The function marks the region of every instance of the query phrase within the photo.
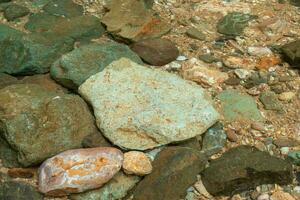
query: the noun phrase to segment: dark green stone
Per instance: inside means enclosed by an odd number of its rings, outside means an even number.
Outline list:
[[[1,41],[9,37],[18,37],[23,35],[23,33],[6,25],[2,24],[0,24],[0,41]]]
[[[24,16],[28,15],[30,12],[31,11],[27,8],[23,6],[15,4],[13,4],[9,5],[5,10],[4,13],[4,17],[9,21],[11,21]]]
[[[0,199],[3,200],[42,200],[43,198],[43,196],[33,187],[28,184],[19,182],[11,181],[6,181],[8,182],[0,183]]]
[[[59,16],[57,16],[51,15],[47,13],[34,13],[30,15],[29,18],[28,22],[25,24],[25,28],[30,31],[33,32],[43,32],[47,31],[52,28],[53,28],[53,26],[61,21],[65,20],[67,19]]]
[[[83,7],[77,4],[76,4],[71,0],[53,0],[48,2],[43,8],[44,11],[52,15],[60,16],[64,16],[65,17],[70,18],[83,15]]]

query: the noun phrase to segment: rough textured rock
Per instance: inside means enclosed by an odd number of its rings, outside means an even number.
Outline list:
[[[28,15],[30,12],[31,11],[27,8],[23,6],[15,4],[13,4],[9,5],[5,10],[4,13],[4,17],[9,21],[11,21],[24,16]]]
[[[5,181],[5,182],[0,184],[0,199],[5,200],[30,200],[28,199],[37,200],[42,200],[43,198],[43,196],[33,187],[25,183],[18,182],[12,181]]]
[[[59,39],[50,38],[51,35],[45,35],[45,37],[41,35],[35,34],[25,35],[21,37],[7,37],[6,39],[0,40],[0,72],[9,73],[7,74],[25,75],[38,74],[48,72],[52,63],[62,55],[62,54],[72,50],[74,41],[70,38],[57,38]]]
[[[260,112],[257,107],[256,101],[251,96],[244,94],[239,93],[238,91],[232,90],[226,90],[222,92],[216,97],[221,101],[222,111],[224,116],[227,121],[235,121],[239,120],[246,121],[262,121],[264,120],[260,113]]]
[[[66,87],[72,89],[76,89],[86,80],[91,76],[101,71],[108,65],[112,62],[121,58],[124,57],[128,58],[138,63],[142,63],[139,57],[126,46],[122,44],[120,44],[113,42],[101,44],[94,44],[86,45],[82,47],[76,49],[69,53],[64,55],[52,65],[51,70],[51,75],[57,82]]]
[[[267,110],[271,110],[280,111],[283,109],[283,105],[282,104],[278,99],[277,95],[274,92],[270,91],[264,91],[266,92],[261,93],[259,97],[259,99],[262,103],[263,104],[265,109]]]
[[[254,188],[259,185],[266,184],[286,184],[291,183],[293,179],[292,172],[292,165],[287,161],[271,156],[266,152],[262,152],[251,146],[240,146],[232,149],[223,154],[221,157],[211,162],[209,167],[202,172],[202,179],[203,183],[209,193],[213,195],[229,195]]]
[[[18,79],[14,77],[4,73],[0,73],[0,89],[1,89],[9,85],[14,84],[18,82]]]
[[[296,150],[288,152],[288,157],[287,159],[291,161],[294,165],[300,166],[300,151],[297,151]]]
[[[0,138],[0,154],[1,164],[5,167],[9,168],[14,167],[18,167],[21,165],[18,163],[17,156],[17,152],[11,148],[7,142],[1,136]]]
[[[286,192],[281,191],[277,191],[273,193],[271,197],[271,200],[295,200],[295,198],[290,194]]]
[[[43,10],[48,13],[57,16],[63,16],[69,18],[83,15],[83,10],[82,6],[79,5],[74,3],[72,0],[52,0],[43,7]]]
[[[69,150],[61,153],[45,161],[41,166],[39,170],[39,190],[43,193],[53,196],[64,196],[71,193],[77,193],[92,189],[98,188],[107,182],[121,169],[123,160],[123,153],[119,150],[115,148],[105,147],[98,147],[100,148],[81,149]]]
[[[170,41],[171,40],[157,38],[159,39],[150,39],[144,40],[137,42],[132,45],[131,44],[131,49],[140,56],[143,60],[151,65],[160,66],[165,65],[175,60],[179,55],[179,51],[175,45],[175,44]]]
[[[126,174],[130,174],[141,175],[141,176],[145,175],[150,174],[152,170],[152,166],[150,158],[146,157],[148,156],[142,152],[134,151],[130,151],[126,153],[125,152],[124,157],[123,166],[122,166]]]
[[[192,27],[190,28],[186,31],[187,36],[188,36],[194,39],[200,40],[204,40],[206,39],[206,35],[202,32],[196,28]]]
[[[300,40],[296,40],[296,41],[289,43],[285,45],[281,48],[286,60],[291,64],[296,66],[299,67],[300,67]]]
[[[117,200],[121,199],[127,195],[127,192],[131,190],[140,180],[139,176],[126,175],[122,172],[120,171],[119,173],[114,176],[111,180],[102,187],[98,189],[85,192],[86,193],[74,194],[70,196],[71,200]]]
[[[252,20],[257,18],[257,16],[250,15],[237,12],[234,12],[227,14],[225,17],[221,18],[217,25],[217,28],[218,32],[223,34],[228,35],[237,36],[242,34],[244,29],[248,24],[248,22]]]
[[[185,140],[194,137],[203,133],[219,119],[219,115],[212,105],[210,98],[202,88],[184,80],[177,76],[161,70],[157,70],[148,68],[135,63],[125,58],[123,58],[112,63],[101,72],[89,78],[79,89],[80,94],[93,106],[98,126],[105,136],[112,142],[122,148],[141,150],[149,149],[173,142]]]
[[[22,36],[23,34],[23,33],[6,25],[2,24],[0,24],[0,41],[1,41],[7,38],[11,37],[15,37]]]
[[[205,166],[207,161],[205,157],[200,155],[198,151],[193,150],[189,148],[179,147],[167,147],[160,152],[155,159],[153,163],[153,172],[145,177],[142,181],[138,184],[133,193],[133,200],[169,200],[182,199],[186,194],[187,188],[197,181],[196,175],[202,171]]]
[[[35,173],[35,169],[33,168],[12,168],[8,170],[8,175],[13,178],[31,178],[33,177]]]
[[[107,30],[112,33],[115,37],[131,41],[138,41],[143,39],[156,38],[161,36],[165,34],[170,31],[170,26],[159,18],[153,15],[152,11],[146,8],[143,1],[129,0],[113,0],[108,4],[106,5],[109,12],[102,18],[102,22],[107,26]]]
[[[57,153],[68,149],[81,147],[81,143],[84,137],[98,131],[94,124],[94,119],[89,110],[86,104],[80,97],[73,95],[62,94],[46,90],[42,87],[35,84],[15,84],[0,90],[0,129],[1,136],[5,138],[11,147],[18,152],[18,160],[22,165],[27,166],[40,163],[45,159]]]

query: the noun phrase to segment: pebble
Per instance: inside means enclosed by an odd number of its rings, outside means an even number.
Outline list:
[[[206,35],[204,33],[193,27],[189,28],[186,32],[186,34],[190,37],[194,39],[200,40],[204,40],[206,39]]]
[[[255,68],[255,64],[252,60],[244,58],[233,56],[229,56],[223,60],[224,65],[229,68],[234,69],[240,68],[245,69],[249,69],[247,70],[253,69]]]
[[[237,142],[238,141],[238,137],[234,130],[230,129],[226,131],[227,137],[229,141],[233,142]]]
[[[178,61],[186,61],[188,58],[185,56],[180,55],[181,56],[179,56],[175,59]]]
[[[284,137],[280,137],[276,139],[275,139],[273,143],[278,147],[295,147],[300,145],[300,142],[297,140],[292,138]]]
[[[284,92],[282,93],[278,96],[278,98],[279,100],[284,101],[291,101],[296,95],[296,93],[292,92]]]
[[[123,153],[119,150],[115,148],[105,147],[100,147],[96,148],[82,149],[69,150],[61,153],[47,160],[40,166],[39,173],[39,190],[43,193],[52,196],[64,196],[73,193],[77,193],[92,189],[98,188],[111,179],[121,168],[123,160]]]
[[[271,200],[295,200],[295,198],[288,193],[282,191],[278,191],[274,193],[273,193],[271,197]]]
[[[251,46],[253,47],[248,47],[248,53],[253,56],[260,56],[258,57],[270,55],[272,54],[272,51],[267,47],[259,47]]]
[[[290,148],[288,147],[281,147],[280,150],[281,154],[284,155],[288,155]]]
[[[142,176],[145,175],[150,174],[152,171],[152,166],[151,161],[143,152],[135,151],[131,151],[124,154],[123,168],[125,173],[130,174],[134,174]]]
[[[27,8],[23,6],[15,4],[12,4],[10,5],[6,8],[4,12],[4,16],[8,21],[12,21],[18,18],[28,15],[30,12],[31,11]]]
[[[251,74],[251,71],[250,70],[242,69],[235,69],[234,72],[240,79],[244,79],[248,78]]]
[[[271,197],[267,194],[262,194],[258,196],[257,199],[258,200],[269,200],[270,198]]]

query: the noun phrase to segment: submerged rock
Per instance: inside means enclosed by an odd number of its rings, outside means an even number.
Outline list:
[[[219,119],[219,115],[213,106],[209,96],[202,88],[175,75],[161,70],[151,69],[135,63],[125,58],[123,58],[112,63],[101,72],[91,77],[79,87],[79,93],[93,106],[98,126],[105,136],[113,143],[123,148],[141,150],[149,149],[166,144],[191,138],[201,134],[204,132]]]
[[[98,147],[100,148],[81,149],[69,150],[59,154],[45,161],[41,166],[39,170],[39,189],[41,192],[51,196],[64,196],[73,193],[77,193],[100,187],[107,182],[121,169],[123,160],[123,153],[119,150],[115,148],[105,147]]]
[[[266,184],[288,184],[292,182],[293,178],[292,169],[292,165],[287,161],[271,156],[266,152],[262,152],[251,146],[239,146],[228,151],[219,158],[211,162],[209,167],[202,172],[202,179],[203,183],[208,192],[213,195],[231,195],[243,191],[252,189],[259,185]]]

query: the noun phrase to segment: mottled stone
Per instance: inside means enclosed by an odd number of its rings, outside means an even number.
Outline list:
[[[102,23],[103,23],[107,26],[107,30],[111,33],[117,38],[125,40],[134,41],[138,41],[144,39],[157,38],[167,33],[171,29],[169,25],[158,17],[153,15],[153,11],[146,8],[143,1],[129,0],[111,0],[106,6],[107,10],[109,10],[102,19]]]
[[[23,33],[6,25],[2,24],[0,24],[0,41],[1,41],[7,38],[12,37],[18,37],[23,35]]]
[[[277,147],[296,147],[300,146],[300,141],[296,139],[288,137],[280,137],[276,138],[273,142]]]
[[[285,59],[292,65],[295,65],[296,67],[300,67],[300,40],[296,40],[296,41],[289,43],[281,47],[284,57],[285,55]]]
[[[280,101],[279,101],[277,96],[274,92],[270,91],[266,91],[266,92],[261,93],[259,99],[264,106],[264,108],[267,110],[271,110],[280,111],[284,108],[283,107]]]
[[[151,65],[160,66],[165,65],[175,60],[179,55],[179,51],[173,42],[169,41],[171,40],[157,38],[159,39],[150,39],[144,40],[137,42],[132,45],[131,44],[131,49],[138,55],[146,62]]]
[[[147,155],[142,152],[134,151],[130,151],[126,153],[125,152],[124,157],[123,166],[122,166],[126,174],[133,174],[142,176],[145,175],[150,174],[152,170],[152,166],[151,161],[147,156]]]
[[[117,200],[121,199],[126,196],[128,191],[129,191],[140,181],[140,177],[131,175],[127,175],[120,171],[119,173],[114,176],[111,180],[102,187],[98,189],[89,191],[82,193],[78,194],[74,194],[70,196],[71,200]]]
[[[257,16],[254,16],[249,14],[245,14],[237,12],[233,12],[226,15],[226,16],[220,19],[217,25],[217,28],[218,32],[223,34],[228,35],[237,36],[242,34],[244,30],[244,29],[248,24],[248,22],[252,20],[257,18]]]
[[[63,17],[59,16],[52,15],[44,12],[39,12],[41,13],[32,13],[29,17],[28,22],[26,23],[24,27],[28,30],[32,32],[43,32],[48,31],[48,30],[53,28],[53,26],[62,21],[67,21],[67,19]]]
[[[244,94],[242,94],[235,90],[226,90],[222,92],[216,97],[221,101],[221,105],[222,111],[224,116],[227,121],[235,121],[239,120],[246,121],[262,121],[264,120],[260,113],[260,112],[257,107],[256,101],[251,96]]]
[[[219,115],[213,107],[209,96],[202,88],[190,82],[185,81],[176,75],[157,69],[151,69],[137,64],[126,58],[123,58],[112,63],[102,71],[91,77],[83,84],[79,87],[79,94],[93,106],[98,126],[105,136],[113,143],[123,148],[141,150],[149,149],[173,142],[185,140],[201,134],[204,132],[219,119]]]
[[[50,0],[43,8],[43,10],[48,13],[57,16],[63,16],[69,18],[83,15],[83,7],[77,4],[76,4],[71,0]]]
[[[230,195],[255,188],[256,186],[264,184],[288,184],[292,182],[293,178],[293,174],[292,165],[288,162],[284,160],[271,156],[266,152],[262,152],[251,146],[239,146],[228,151],[219,158],[211,162],[209,167],[204,170],[201,177],[204,185],[210,194],[215,195]]]
[[[179,147],[167,147],[160,152],[155,159],[153,163],[153,172],[145,177],[142,181],[138,184],[133,193],[133,200],[169,200],[182,199],[186,194],[186,190],[197,180],[196,176],[204,169],[207,161],[206,157],[202,155],[197,151],[189,148]]]
[[[15,4],[13,4],[9,5],[5,10],[4,13],[4,17],[9,21],[11,21],[24,16],[28,15],[30,12],[31,11],[27,8],[23,6]]]
[[[193,27],[192,27],[190,28],[186,31],[186,33],[187,35],[192,38],[199,40],[204,40],[206,39],[206,35],[204,33]]]
[[[64,55],[53,64],[51,68],[51,74],[52,78],[62,85],[68,88],[76,90],[81,84],[91,76],[101,71],[108,65],[112,62],[117,60],[123,57],[130,59],[138,63],[142,63],[139,57],[133,52],[125,45],[112,42],[101,44],[94,44],[86,45],[76,49],[69,53]]]
[[[121,169],[123,160],[123,153],[119,150],[115,148],[105,147],[98,147],[100,148],[81,149],[69,150],[61,153],[47,160],[40,166],[39,173],[39,189],[41,192],[51,196],[64,196],[73,193],[79,193],[88,190],[98,188],[107,182]]]
[[[271,197],[271,200],[296,200],[292,195],[286,192],[281,191],[277,191],[273,193]]]
[[[0,156],[1,162],[3,166],[9,168],[14,167],[18,167],[21,165],[18,162],[17,155],[18,155],[16,151],[10,147],[8,143],[1,137],[0,138]]]
[[[0,124],[1,136],[5,138],[9,144],[18,154],[18,160],[22,165],[27,166],[37,164],[59,152],[69,149],[81,147],[81,143],[84,137],[98,131],[94,124],[94,119],[89,110],[85,102],[78,96],[58,93],[47,90],[40,86],[35,84],[15,84],[4,88],[0,90]]]
[[[5,200],[43,200],[43,196],[32,186],[26,183],[17,182],[13,181],[6,181],[0,184],[0,199]]]
[[[35,173],[35,169],[33,168],[13,168],[8,170],[8,175],[13,178],[31,178],[33,177]]]
[[[9,85],[14,84],[18,82],[18,79],[14,77],[4,73],[0,73],[0,89],[1,89]]]

